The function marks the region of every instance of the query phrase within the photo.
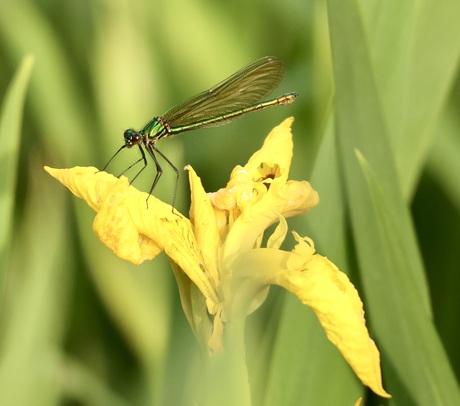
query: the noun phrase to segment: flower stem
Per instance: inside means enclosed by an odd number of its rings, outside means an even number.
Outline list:
[[[208,381],[205,405],[210,406],[220,405],[225,406],[251,406],[251,398],[248,374],[246,365],[244,333],[245,321],[245,317],[239,317],[225,324],[224,333],[224,352],[209,357],[208,372]]]

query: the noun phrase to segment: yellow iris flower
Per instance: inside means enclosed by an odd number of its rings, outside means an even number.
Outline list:
[[[97,213],[93,226],[100,240],[118,256],[135,264],[152,259],[164,250],[170,259],[178,283],[183,308],[193,331],[201,343],[205,342],[212,353],[222,350],[222,334],[226,322],[238,317],[244,317],[262,304],[268,293],[269,286],[274,284],[284,287],[315,312],[330,341],[337,347],[362,382],[382,397],[390,397],[382,387],[379,352],[365,325],[363,306],[357,291],[346,275],[325,257],[315,253],[313,241],[294,232],[296,245],[291,252],[279,249],[288,231],[285,218],[305,213],[317,205],[319,201],[318,194],[307,181],[288,180],[293,150],[291,119],[286,120],[271,131],[260,150],[255,153],[244,167],[238,166],[233,170],[226,187],[214,193],[206,193],[199,178],[191,167],[187,167],[191,189],[190,220],[153,196],[146,202],[147,195],[131,186],[125,177],[117,178],[91,167],[77,167],[70,169],[54,169],[46,167],[48,172],[66,186],[77,196],[85,200]],[[262,247],[264,231],[273,224],[278,225]]]

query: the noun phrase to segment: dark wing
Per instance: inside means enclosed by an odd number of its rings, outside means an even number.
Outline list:
[[[258,103],[272,92],[279,84],[284,74],[284,66],[283,62],[275,57],[263,57],[253,62],[235,73],[220,83],[209,89],[175,106],[166,112],[163,117],[171,128],[185,126],[246,108]]]

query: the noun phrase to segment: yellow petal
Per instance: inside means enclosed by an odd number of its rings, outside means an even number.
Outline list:
[[[270,236],[267,241],[267,245],[266,243],[267,248],[270,248],[279,249],[284,241],[288,230],[288,227],[286,219],[283,216],[279,215],[279,223],[275,230]],[[260,244],[256,247],[260,247]]]
[[[255,247],[257,240],[266,229],[273,224],[279,221],[280,216],[299,214],[303,213],[313,207],[318,203],[318,194],[312,188],[308,182],[297,182],[291,181],[281,187],[286,193],[277,193],[280,191],[275,187],[272,192],[273,183],[267,194],[258,202],[251,206],[250,210],[247,210],[246,215],[239,216],[229,230],[224,247],[224,257],[228,257]]]
[[[172,212],[172,207],[145,193],[140,192],[129,184],[125,177],[118,179],[104,172],[98,172],[96,168],[84,168],[80,167],[59,170],[46,167],[48,172],[66,186],[77,196],[84,199],[92,208],[98,212],[93,226],[99,238],[121,258],[137,264],[156,255],[163,250],[182,269],[205,296],[208,310],[211,314],[215,314],[219,301],[215,287],[210,279],[193,233],[192,226],[188,219],[176,212]]]
[[[216,286],[220,284],[219,262],[220,256],[221,241],[219,231],[217,225],[216,216],[211,203],[202,185],[201,180],[191,166],[184,168],[189,171],[189,179],[191,191],[191,198],[190,219],[193,225],[194,232],[198,246],[202,254],[206,267]]]
[[[128,183],[123,181],[116,182],[107,200],[108,204],[102,204],[93,222],[93,228],[99,239],[119,257],[135,264],[139,264],[146,260],[154,259],[164,249],[153,240],[138,231],[132,219],[129,214],[129,199],[127,199],[128,189]],[[121,202],[118,204],[111,204],[115,202]]]
[[[286,183],[288,176],[293,154],[293,145],[291,127],[294,120],[293,117],[286,119],[272,130],[265,140],[261,149],[252,155],[245,167],[249,174],[256,180],[262,177],[269,178],[267,176],[269,168],[273,168],[272,177],[281,177]]]
[[[313,309],[326,333],[328,338],[339,350],[363,383],[371,388],[374,392],[383,397],[390,397],[382,387],[379,352],[375,344],[371,339],[365,324],[363,306],[356,290],[344,273],[339,271],[337,267],[326,258],[315,253],[313,242],[308,239],[303,239],[294,234],[298,244],[291,253],[275,249],[263,248],[251,250],[238,257],[233,263],[234,273],[240,277],[251,277],[259,280],[260,284],[275,284],[283,287],[295,294],[301,302]]]
[[[293,122],[293,118],[289,118],[273,129],[267,137],[261,149],[252,155],[247,164],[244,168],[248,171],[249,176],[256,182],[260,182],[265,185],[268,190],[266,195],[259,205],[269,206],[285,217],[298,215],[307,212],[318,204],[319,200],[318,194],[312,188],[308,181],[288,181],[288,177],[293,153],[293,144],[291,128]]]
[[[110,191],[117,179],[105,172],[99,172],[98,168],[90,167],[76,167],[68,169],[56,169],[45,166],[45,170],[52,176],[61,182],[65,186],[75,195],[80,198],[84,199],[91,208],[97,212],[100,208],[102,202]],[[97,183],[94,177],[97,177],[98,181]]]
[[[266,229],[279,220],[280,216],[288,217],[304,213],[317,205],[319,201],[318,194],[307,181],[288,181],[289,170],[292,158],[293,146],[291,127],[293,118],[284,121],[270,132],[261,149],[252,155],[245,167],[238,166],[232,171],[231,178],[226,187],[209,196],[215,210],[216,215],[219,219],[220,238],[224,239],[223,256],[225,260],[247,250],[255,247]],[[223,221],[226,214],[227,222]]]
[[[293,255],[287,265],[289,270],[283,279],[278,281],[281,285],[295,294],[302,302],[314,310],[329,339],[339,350],[363,383],[368,386],[377,394],[383,397],[391,397],[384,390],[382,386],[380,366],[380,354],[365,325],[363,305],[355,288],[344,273],[339,271],[337,267],[325,257],[315,254],[312,240],[306,242],[297,235],[295,235],[298,242]]]

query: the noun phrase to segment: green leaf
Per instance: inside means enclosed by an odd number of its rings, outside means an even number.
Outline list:
[[[362,2],[364,19],[373,71],[389,134],[395,154],[395,161],[404,196],[409,198],[413,193],[433,139],[435,126],[446,100],[457,72],[460,53],[460,31],[458,27],[458,17],[460,13],[460,3],[453,1],[407,1],[390,0],[383,2]]]
[[[393,313],[395,320],[383,320],[380,327],[386,331],[393,331],[393,337],[387,337],[388,341],[393,341],[391,353],[400,355],[399,361],[395,369],[402,374],[401,380],[408,387],[404,388],[415,398],[420,397],[418,404],[454,404],[460,399],[456,383],[441,341],[431,319],[420,307],[416,292],[412,292],[415,284],[410,275],[406,272],[411,266],[411,259],[404,248],[407,244],[402,237],[395,213],[392,213],[378,179],[362,155],[356,152],[369,190],[369,196],[375,220],[375,234],[381,238],[381,245],[386,253],[385,269],[380,270],[389,279],[381,283],[381,288],[387,287],[392,290],[387,297],[387,302],[393,302],[387,308],[387,313]],[[370,294],[378,294],[378,285],[369,288]],[[421,403],[422,398],[426,403]],[[372,260],[368,259],[369,265]]]
[[[458,131],[460,126],[457,109],[453,106],[446,109],[437,133],[438,137],[435,138],[431,150],[427,168],[436,179],[439,185],[460,211],[460,183],[458,180],[458,175],[460,172],[460,144]]]
[[[405,404],[429,405],[436,404],[456,404],[460,402],[458,387],[436,331],[433,325],[427,287],[408,208],[405,204],[401,187],[402,181],[397,175],[395,157],[391,150],[387,128],[392,127],[385,122],[380,96],[374,79],[368,42],[364,28],[362,11],[355,0],[329,0],[329,5],[332,51],[336,89],[336,106],[338,143],[351,219],[351,224],[362,280],[366,295],[366,308],[377,343],[382,351],[383,371],[387,383],[385,387],[395,398],[402,399]],[[361,158],[358,165],[355,153],[357,148],[369,163]]]
[[[36,167],[28,189],[28,197],[20,213],[21,222],[15,223],[10,256],[7,267],[9,271],[2,297],[0,348],[0,403],[5,405],[56,404],[62,393],[57,376],[64,378],[60,369],[59,346],[63,346],[63,338],[67,325],[70,294],[74,273],[70,242],[67,236],[68,224],[65,216],[63,195],[53,194],[53,186],[45,172]],[[62,216],[55,215],[63,212]]]

